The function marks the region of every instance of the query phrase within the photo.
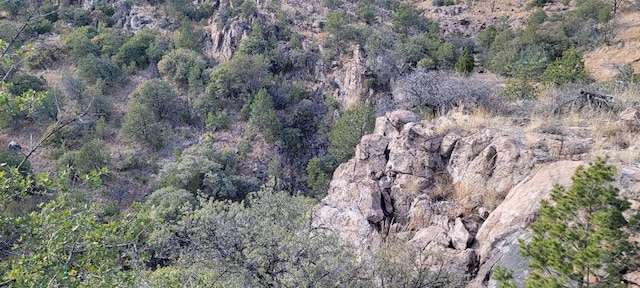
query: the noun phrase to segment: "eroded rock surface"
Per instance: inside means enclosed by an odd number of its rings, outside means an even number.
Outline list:
[[[466,276],[470,287],[485,287],[491,284],[489,277],[493,266],[500,265],[514,270],[516,281],[523,281],[526,270],[526,260],[519,256],[518,239],[528,240],[530,236],[526,228],[535,219],[540,200],[548,197],[554,184],[569,185],[576,167],[587,163],[581,160],[590,152],[593,140],[575,135],[560,139],[554,134],[536,133],[525,141],[523,136],[494,129],[483,129],[475,133],[452,129],[442,129],[437,125],[446,125],[447,120],[421,121],[419,116],[407,110],[397,110],[377,118],[374,133],[363,137],[353,158],[336,169],[327,196],[323,199],[315,217],[314,224],[331,229],[354,246],[369,252],[375,251],[385,239],[402,240],[422,250],[417,261],[432,261],[438,257],[443,269]],[[640,185],[640,170],[636,167],[619,167],[620,194],[637,198]]]

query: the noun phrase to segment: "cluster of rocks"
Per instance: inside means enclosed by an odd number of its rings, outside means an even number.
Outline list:
[[[576,138],[567,140],[575,148],[546,148],[547,154],[542,153],[540,147],[530,147],[518,136],[511,136],[496,129],[484,129],[475,133],[467,133],[457,130],[446,131],[429,121],[421,121],[419,116],[409,111],[399,110],[378,118],[373,134],[364,136],[356,149],[354,158],[339,166],[334,173],[327,196],[323,199],[314,218],[315,224],[333,230],[352,245],[367,253],[375,251],[385,241],[405,241],[424,251],[427,256],[437,255],[439,268],[468,277],[470,287],[484,287],[491,284],[488,280],[492,268],[497,264],[515,270],[516,280],[524,278],[527,262],[518,255],[518,240],[529,237],[526,227],[534,220],[540,200],[548,196],[554,184],[569,185],[576,167],[587,162],[572,160],[573,156],[587,153],[591,146],[589,139]],[[631,169],[625,175],[628,183],[640,183],[640,174]],[[540,134],[536,139],[543,142],[554,136]],[[622,190],[632,190],[634,185],[630,184]]]

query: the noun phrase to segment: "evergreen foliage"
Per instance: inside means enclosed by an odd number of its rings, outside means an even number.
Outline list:
[[[222,287],[330,287],[336,283],[350,287],[370,287],[371,283],[365,279],[357,276],[361,269],[348,249],[337,238],[333,233],[327,233],[322,229],[315,229],[310,225],[312,214],[307,212],[316,204],[313,199],[263,188],[261,191],[251,194],[241,202],[212,201],[202,203],[202,208],[192,214],[178,231],[168,231],[154,235],[159,247],[166,247],[170,250],[159,251],[163,256],[181,252],[170,249],[177,246],[170,244],[188,240],[181,235],[189,235],[189,248],[179,255],[179,267],[187,273],[177,276],[185,283],[191,283],[203,274],[209,275],[214,279],[209,283],[216,283]]]
[[[132,101],[126,115],[125,120],[120,131],[121,136],[126,140],[140,142],[152,148],[157,149],[161,148],[163,143],[162,130],[155,113],[150,108],[138,101]]]
[[[541,78],[544,82],[557,85],[574,82],[587,81],[589,78],[585,69],[584,61],[581,54],[574,47],[562,53],[562,56],[549,65],[542,75]]]
[[[156,60],[154,53],[150,53],[151,48],[153,48],[153,44],[156,39],[156,36],[154,32],[148,29],[144,29],[137,33],[121,46],[120,47],[114,57],[120,63],[125,66],[133,68],[146,65],[152,60]]]
[[[473,71],[474,65],[474,59],[472,54],[470,48],[466,47],[465,48],[455,64],[455,68],[456,72],[464,74],[467,74]]]
[[[607,164],[605,160],[599,159],[586,168],[581,166],[576,169],[571,187],[566,188],[556,184],[551,193],[551,201],[542,200],[539,212],[539,218],[529,226],[533,232],[533,237],[530,243],[520,243],[522,256],[531,257],[529,277],[525,287],[624,287],[621,280],[624,269],[636,255],[632,255],[628,240],[628,232],[623,228],[628,224],[622,213],[630,207],[629,201],[619,199],[618,190],[612,184],[616,171],[615,167]]]
[[[161,169],[159,179],[162,184],[168,187],[172,186],[180,189],[184,189],[196,195],[209,199],[232,199],[236,200],[243,199],[248,193],[256,191],[259,187],[254,179],[238,174],[236,154],[229,150],[217,151],[212,148],[210,144],[205,142],[201,145],[195,146],[185,150],[180,157],[174,162],[168,163]]]
[[[260,89],[251,105],[251,110],[249,120],[249,124],[254,128],[261,132],[265,137],[267,141],[272,143],[279,139],[282,127],[275,113],[274,105],[272,97],[265,89]]]
[[[270,65],[269,61],[262,55],[250,55],[241,53],[236,55],[229,60],[213,69],[211,73],[211,82],[206,88],[206,93],[196,100],[196,109],[200,115],[204,115],[208,112],[220,110],[223,106],[239,108],[251,103],[251,97],[261,89],[267,87],[273,76],[269,69]]]
[[[0,183],[9,184],[4,188],[27,196],[29,187],[41,187],[42,191],[56,191],[59,195],[46,203],[42,203],[37,210],[29,213],[22,211],[20,216],[0,216],[0,236],[10,248],[3,246],[4,257],[0,263],[0,273],[3,285],[14,287],[46,287],[50,286],[69,287],[124,287],[135,286],[146,258],[144,241],[145,231],[152,227],[150,218],[144,213],[121,215],[117,212],[107,216],[98,205],[84,203],[73,197],[75,191],[65,182],[66,175],[63,171],[59,179],[50,179],[44,175],[29,177],[13,174],[0,173]],[[100,185],[100,171],[85,179],[85,184]],[[15,199],[2,201],[4,206]]]
[[[166,53],[158,63],[158,69],[162,76],[171,81],[179,85],[188,89],[192,93],[196,93],[203,92],[205,79],[204,72],[206,62],[199,54],[194,51],[182,48]]]
[[[375,120],[375,115],[372,108],[364,104],[360,104],[345,111],[336,121],[329,134],[329,138],[330,144],[329,151],[338,163],[342,163],[352,157],[355,152],[355,147],[360,141],[361,137],[373,131]]]
[[[177,96],[169,84],[162,80],[158,79],[153,79],[144,83],[133,92],[132,97],[132,101],[136,102],[150,109],[158,120],[162,120],[167,118],[176,110],[174,101],[176,100]]]

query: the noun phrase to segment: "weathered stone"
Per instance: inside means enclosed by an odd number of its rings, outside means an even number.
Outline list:
[[[369,92],[369,88],[365,80],[367,75],[370,74],[367,67],[364,62],[366,60],[361,55],[360,48],[356,47],[353,52],[353,58],[342,67],[337,70],[334,74],[334,80],[339,88],[339,94],[334,96],[344,110],[348,109],[358,104],[363,103]]]
[[[405,124],[415,122],[420,122],[421,120],[420,116],[410,111],[406,110],[396,110],[386,114],[386,117],[391,124],[399,131],[403,128]]]
[[[534,219],[539,207],[540,200],[548,197],[555,183],[568,186],[571,182],[571,177],[576,169],[583,162],[561,161],[539,167],[532,175],[515,186],[507,196],[489,216],[482,225],[475,237],[478,243],[477,252],[480,258],[481,267],[480,271],[486,274],[479,274],[474,282],[477,286],[482,283],[486,276],[494,265],[508,254],[512,255],[518,246],[518,239],[527,239],[529,234],[525,229]],[[514,267],[510,267],[518,277],[523,277],[526,265],[522,265],[522,261],[513,262]]]
[[[413,245],[419,249],[424,249],[432,243],[434,243],[439,246],[446,247],[450,244],[445,230],[440,227],[436,226],[430,226],[425,228],[424,228],[417,231],[409,242],[409,243]]]
[[[428,265],[432,270],[434,272],[439,272],[446,271],[455,275],[469,275],[473,273],[477,266],[478,258],[474,250],[470,249],[462,250],[458,250],[450,249],[435,242],[432,242],[418,257],[418,261],[424,265]]]
[[[398,132],[398,131],[391,123],[386,116],[376,117],[374,132],[373,130],[373,134],[385,136],[389,137],[393,137],[397,136]]]
[[[623,279],[628,282],[629,285],[633,285],[640,286],[640,271],[631,271],[633,272],[629,272],[624,275],[623,274]]]
[[[491,209],[495,208],[513,187],[528,175],[534,164],[533,155],[520,140],[503,136],[493,136],[491,131],[484,132],[460,139],[456,145],[449,161],[448,170],[457,189],[457,197],[466,208],[472,210],[480,206],[484,206]]]
[[[636,108],[629,107],[620,113],[618,119],[618,124],[623,127],[626,128],[630,129],[634,131],[640,129],[640,111]]]
[[[461,218],[456,218],[454,224],[452,228],[449,232],[449,236],[452,244],[455,249],[461,250],[465,250],[469,245],[472,242],[473,238],[467,230],[463,223]]]
[[[443,164],[439,155],[439,150],[441,139],[435,132],[433,126],[423,123],[407,123],[399,135],[400,136],[393,138],[389,144],[389,159],[387,163],[387,170],[397,173],[408,174],[416,176],[430,178],[434,173],[443,169]]]
[[[439,152],[441,157],[445,158],[449,158],[454,149],[455,145],[461,137],[458,133],[455,132],[451,132],[444,136],[441,143],[440,150]]]
[[[451,201],[434,201],[427,195],[417,195],[409,208],[407,229],[416,231],[423,227],[434,226],[438,226],[448,231],[450,230],[450,223],[454,223],[455,219],[462,215],[464,210],[462,206],[455,202]],[[399,207],[399,209],[403,209],[405,207]]]
[[[210,55],[220,60],[230,59],[241,41],[248,36],[250,28],[247,24],[240,20],[236,19],[231,21],[226,25],[222,26],[212,22],[210,26],[211,40],[211,49],[209,49]]]

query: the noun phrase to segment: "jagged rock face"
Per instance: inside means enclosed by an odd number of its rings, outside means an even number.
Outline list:
[[[483,206],[486,199],[503,197],[531,170],[533,159],[519,141],[488,130],[464,137],[454,131],[441,135],[437,133],[437,127],[411,112],[401,110],[392,112],[376,120],[375,134],[364,136],[356,149],[355,157],[348,162],[339,166],[335,172],[326,198],[324,198],[315,218],[316,224],[329,228],[357,247],[368,247],[375,249],[384,237],[409,233],[410,243],[422,249],[437,251],[451,269],[471,276],[477,268],[477,252],[471,248],[480,223],[477,216],[472,213],[473,209]],[[483,187],[478,198],[472,197],[471,207],[460,205],[465,201],[456,201],[454,187]]]
[[[491,209],[495,208],[498,204],[514,186],[528,175],[534,163],[533,155],[520,140],[504,136],[496,135],[496,131],[486,130],[459,140],[452,151],[447,169],[452,178],[453,182],[459,184],[459,201],[466,209],[471,210],[484,205]]]
[[[540,200],[548,197],[554,184],[569,185],[576,167],[586,162],[569,160],[585,159],[593,144],[591,139],[577,136],[566,137],[556,146],[556,135],[540,133],[528,138],[528,145],[524,144],[521,136],[511,136],[495,129],[485,129],[475,133],[466,133],[454,130],[444,133],[439,125],[448,125],[447,119],[439,119],[433,122],[421,121],[419,116],[409,111],[399,110],[378,118],[373,134],[364,136],[356,149],[355,158],[337,167],[327,195],[323,200],[314,218],[314,225],[329,228],[358,248],[372,253],[386,239],[400,239],[424,251],[415,259],[427,263],[439,263],[439,268],[468,276],[470,287],[487,287],[492,267],[499,265],[514,270],[516,281],[524,281],[527,261],[519,256],[518,239],[527,240],[530,235],[525,228],[535,219]],[[619,166],[619,184],[623,197],[640,199],[640,168]]]
[[[356,47],[354,50],[352,59],[347,62],[344,66],[339,68],[334,74],[334,80],[338,87],[334,93],[334,97],[338,102],[343,110],[348,109],[360,103],[363,103],[368,96],[373,93],[369,91],[369,88],[366,82],[366,76],[370,74],[366,65],[365,60],[361,55],[360,48]]]
[[[335,172],[329,188],[328,196],[324,198],[314,220],[316,225],[328,228],[339,233],[343,238],[356,247],[374,247],[379,245],[382,239],[381,235],[377,232],[374,224],[381,222],[389,211],[393,209],[388,193],[378,181],[382,175],[379,167],[383,167],[386,162],[386,149],[389,141],[387,137],[379,135],[368,135],[363,138],[354,158],[338,167]],[[384,192],[388,195],[383,196]]]
[[[513,188],[502,203],[494,210],[484,222],[476,235],[477,245],[477,251],[480,258],[480,263],[484,264],[479,273],[473,287],[482,287],[482,281],[493,266],[498,265],[505,267],[514,271],[516,281],[524,279],[525,260],[519,257],[518,239],[526,239],[530,236],[526,228],[535,218],[539,205],[540,200],[548,198],[552,187],[556,183],[566,186],[571,185],[571,178],[576,168],[586,163],[578,161],[561,161],[539,166],[537,171]]]
[[[229,20],[229,23],[225,25],[218,24],[215,20],[210,21],[210,46],[207,50],[213,57],[221,61],[230,59],[241,41],[249,35],[250,29],[249,25],[238,19],[233,20]]]
[[[138,31],[144,28],[150,28],[159,30],[164,29],[168,29],[171,24],[167,18],[161,15],[153,7],[144,5],[146,6],[134,6],[129,10],[125,20],[125,28],[134,31]],[[121,5],[115,8],[117,14],[121,14],[126,11],[124,4],[118,4]]]

